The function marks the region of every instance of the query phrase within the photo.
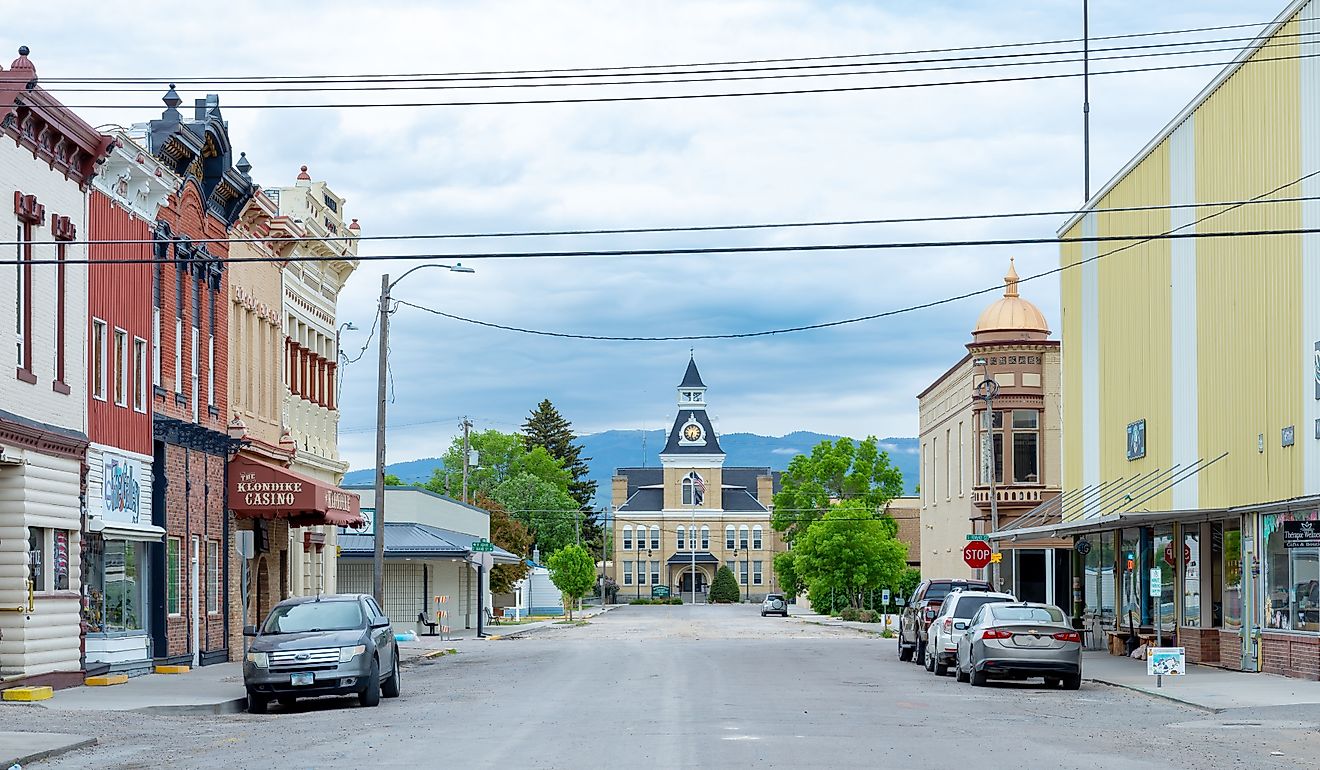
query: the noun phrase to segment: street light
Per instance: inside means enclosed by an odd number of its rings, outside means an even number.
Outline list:
[[[988,358],[980,357],[973,360],[973,366],[980,366],[983,371],[983,380],[977,385],[978,397],[987,402],[984,420],[983,457],[989,456],[989,486],[991,513],[991,530],[997,533],[999,526],[996,487],[996,473],[994,449],[993,402],[999,391],[999,384],[990,376]],[[999,561],[991,561],[991,582],[997,591],[1001,589]]]
[[[441,268],[460,273],[475,273],[474,269],[462,266],[460,262],[453,265],[428,263],[415,266],[391,282],[388,274],[382,275],[379,305],[379,322],[380,330],[378,372],[378,395],[376,437],[376,463],[374,529],[373,595],[378,604],[383,606],[384,573],[385,476],[386,440],[386,388],[388,357],[388,343],[390,308],[390,293],[393,287],[413,272],[426,268]]]
[[[353,322],[349,321],[340,324],[336,331],[336,352],[337,364],[340,358],[347,364],[348,357],[342,351],[340,340],[343,330],[356,331],[359,329]],[[342,390],[343,372],[340,372],[335,379],[335,396],[334,402],[337,408],[341,400]]]

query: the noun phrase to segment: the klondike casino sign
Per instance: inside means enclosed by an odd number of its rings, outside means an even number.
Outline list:
[[[255,473],[240,473],[238,481],[235,486],[235,492],[241,495],[244,507],[265,507],[281,509],[295,508],[297,498],[303,491],[304,484],[300,481],[288,481],[280,482],[258,481]]]

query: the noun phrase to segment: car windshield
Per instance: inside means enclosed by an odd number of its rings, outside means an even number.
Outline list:
[[[1005,607],[995,607],[990,610],[996,620],[1003,621],[1049,622],[1064,623],[1065,617],[1060,609],[1053,607],[1037,607],[1007,606]]]
[[[1004,597],[962,597],[957,601],[951,615],[956,618],[963,619],[971,618],[981,607],[987,604],[1002,603],[1012,601]]]
[[[361,628],[364,624],[364,617],[358,601],[315,601],[276,607],[264,623],[263,634],[283,634],[319,631],[337,631]]]

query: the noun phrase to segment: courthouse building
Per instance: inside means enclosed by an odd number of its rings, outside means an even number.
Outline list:
[[[770,510],[779,487],[779,472],[765,467],[725,467],[725,455],[707,412],[706,389],[694,360],[690,360],[678,391],[678,411],[660,458],[660,468],[618,468],[612,480],[614,579],[619,587],[619,601],[650,594],[655,587],[666,586],[672,594],[695,592],[701,602],[720,564],[731,567],[746,598],[758,602],[767,593],[779,591],[773,569],[774,554],[785,549],[782,539],[770,526]]]

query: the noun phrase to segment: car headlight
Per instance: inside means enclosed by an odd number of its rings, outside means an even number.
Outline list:
[[[264,652],[260,652],[250,651],[247,655],[247,661],[260,668],[267,668],[269,664],[268,653]]]
[[[339,651],[340,652],[339,659],[339,663],[347,663],[351,661],[357,656],[366,653],[366,645],[359,644],[351,647],[341,647]]]

